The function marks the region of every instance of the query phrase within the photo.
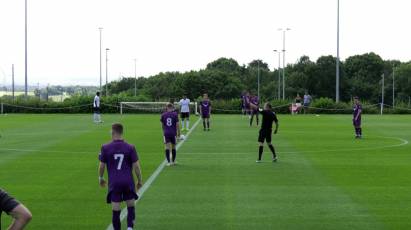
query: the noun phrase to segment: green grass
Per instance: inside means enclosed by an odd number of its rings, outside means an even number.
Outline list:
[[[263,164],[256,164],[257,150],[256,140],[258,129],[247,127],[247,120],[237,115],[213,116],[212,132],[202,132],[201,123],[178,152],[178,166],[165,169],[146,192],[137,207],[137,229],[343,229],[411,229],[411,144],[399,146],[411,138],[411,116],[364,116],[364,129],[365,139],[354,141],[350,115],[298,116],[280,115],[280,130],[273,140],[279,156],[279,163],[270,163],[271,156],[266,146]],[[104,202],[106,191],[97,187],[97,155],[101,144],[109,140],[109,126],[111,122],[122,121],[126,126],[126,139],[136,145],[141,158],[144,178],[147,179],[163,159],[161,131],[157,115],[103,116],[106,121],[102,126],[91,124],[91,116],[75,115],[10,115],[0,117],[0,131],[3,136],[0,140],[0,187],[5,188],[25,203],[33,212],[34,218],[28,229],[105,229],[111,220],[110,208]],[[10,220],[3,215],[3,229]]]

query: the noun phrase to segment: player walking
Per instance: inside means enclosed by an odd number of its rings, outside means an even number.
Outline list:
[[[13,220],[12,224],[9,226],[8,230],[20,230],[24,229],[24,228],[32,218],[32,215],[30,211],[22,204],[21,204],[12,197],[5,192],[4,190],[0,189],[0,225],[1,223],[1,215],[3,211],[12,216]],[[1,224],[0,227],[1,229]]]
[[[362,107],[358,97],[354,97],[353,117],[353,125],[355,129],[355,130],[356,137],[354,138],[361,139],[362,137],[361,119],[362,110]]]
[[[105,169],[107,166],[109,188],[107,198],[107,203],[112,203],[112,223],[114,230],[121,230],[121,225],[120,215],[121,211],[121,202],[125,201],[127,206],[127,222],[128,230],[132,230],[134,226],[135,214],[135,200],[139,198],[136,193],[142,186],[142,175],[138,156],[135,147],[129,144],[123,140],[123,126],[118,123],[112,125],[112,142],[102,146],[100,155],[99,156],[100,163],[99,168],[99,183],[101,187],[106,187],[106,182],[103,177]],[[133,170],[137,178],[137,182],[134,184]]]
[[[252,125],[254,116],[256,116],[256,121],[257,127],[259,124],[259,100],[258,96],[255,96],[255,95],[251,97],[250,102],[253,105],[249,108],[251,109],[250,126],[251,127]]]
[[[101,117],[100,104],[100,92],[96,92],[96,94],[94,98],[93,105],[93,110],[94,116],[93,116],[95,124],[96,123],[102,123]]]
[[[176,164],[176,135],[179,139],[180,135],[180,129],[178,115],[175,111],[174,113],[174,108],[173,104],[169,103],[168,103],[166,107],[166,112],[162,113],[160,121],[161,121],[164,137],[165,150],[165,154],[167,162],[167,166],[174,165]],[[170,150],[172,154],[172,157],[170,161],[170,158]]]
[[[179,102],[181,115],[182,125],[181,124],[183,132],[185,130],[189,131],[189,125],[190,107],[189,109],[190,102],[190,98],[189,100],[185,94],[183,98]],[[185,120],[186,122],[186,127],[185,124]]]
[[[273,162],[277,162],[277,158],[276,153],[274,147],[271,142],[272,140],[272,125],[274,121],[276,126],[276,127],[274,131],[274,134],[276,134],[279,126],[277,117],[276,116],[275,112],[272,111],[272,107],[270,103],[265,103],[264,108],[264,110],[260,110],[262,115],[262,123],[261,128],[259,132],[258,143],[259,141],[259,153],[257,163],[260,163],[262,158],[264,142],[266,141],[273,155],[273,159],[272,157]]]
[[[203,94],[203,99],[200,103],[200,112],[203,122],[204,131],[210,131],[210,125],[211,107],[211,103],[208,97],[208,94]]]

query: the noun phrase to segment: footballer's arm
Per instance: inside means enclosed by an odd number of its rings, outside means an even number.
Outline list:
[[[275,126],[274,134],[277,134],[279,126],[279,124],[277,120],[275,123],[276,128]]]
[[[101,187],[105,187],[106,183],[106,182],[103,177],[104,175],[104,173],[106,165],[104,162],[100,162],[99,165],[98,173],[99,177],[99,183]]]
[[[180,129],[180,125],[179,120],[177,123],[176,121],[176,125],[177,137],[179,138],[181,133]]]
[[[137,178],[136,189],[138,190],[142,187],[143,183],[142,178],[141,167],[139,161],[137,161],[133,163],[133,170]]]
[[[24,228],[32,218],[32,214],[31,213],[23,204],[19,204],[18,206],[13,209],[10,213],[10,214],[13,218],[13,222],[8,229],[9,230],[20,230],[24,229]]]

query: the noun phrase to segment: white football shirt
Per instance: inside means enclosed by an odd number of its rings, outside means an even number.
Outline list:
[[[188,113],[190,111],[189,107],[190,103],[190,99],[186,98],[187,99],[181,99],[179,103],[181,107],[181,112],[184,113]]]
[[[95,108],[99,108],[100,106],[100,100],[99,96],[96,95],[94,99],[93,107]]]

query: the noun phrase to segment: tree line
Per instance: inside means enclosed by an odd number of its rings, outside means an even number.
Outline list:
[[[177,72],[163,72],[153,76],[136,78],[126,77],[108,84],[108,95],[134,95],[134,87],[136,83],[138,96],[147,100],[159,101],[174,98],[179,98],[184,94],[193,99],[206,92],[214,99],[226,100],[240,97],[242,91],[248,91],[257,95],[257,87],[258,75],[260,80],[260,95],[262,99],[267,100],[278,99],[278,74],[282,69],[270,70],[267,63],[260,60],[254,60],[246,65],[239,65],[237,61],[231,58],[220,58],[207,65],[205,69],[181,73]],[[342,101],[350,101],[353,96],[358,96],[363,100],[370,102],[377,103],[381,101],[382,74],[385,76],[385,100],[389,103],[392,99],[392,92],[393,77],[395,77],[395,97],[398,102],[408,102],[411,95],[411,62],[402,62],[395,60],[384,60],[378,55],[374,53],[351,56],[340,63],[340,96]],[[335,92],[336,58],[332,56],[321,56],[315,62],[307,56],[301,56],[296,63],[287,65],[285,69],[285,94],[288,99],[294,98],[297,93],[302,94],[307,91],[315,98],[335,98]],[[106,95],[104,86],[102,94]]]

